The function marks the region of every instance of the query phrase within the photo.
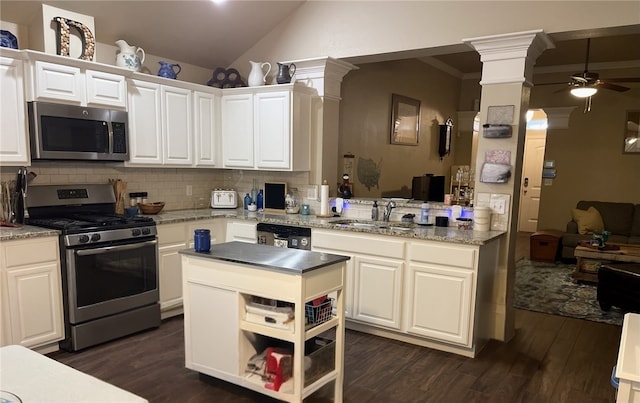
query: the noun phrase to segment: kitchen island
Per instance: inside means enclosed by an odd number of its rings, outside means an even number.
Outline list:
[[[293,402],[300,402],[328,383],[334,382],[334,401],[342,402],[344,334],[345,327],[344,308],[345,263],[349,258],[344,256],[237,242],[212,245],[210,252],[203,253],[190,249],[181,250],[182,256],[186,367],[204,374],[248,388],[277,399]],[[281,356],[278,367],[285,373],[283,377],[268,364],[266,368],[256,364],[257,356],[271,347],[276,347]],[[333,302],[324,298],[330,293],[336,297]],[[283,321],[282,316],[287,307],[291,310]],[[290,378],[286,376],[288,365],[292,374]]]

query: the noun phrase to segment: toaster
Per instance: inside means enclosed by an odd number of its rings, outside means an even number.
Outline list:
[[[216,189],[211,192],[211,208],[226,208],[233,209],[237,208],[237,194],[235,190],[226,190]]]

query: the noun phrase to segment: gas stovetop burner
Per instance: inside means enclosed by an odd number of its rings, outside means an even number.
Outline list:
[[[85,229],[90,230],[126,228],[139,227],[143,226],[154,225],[153,218],[139,216],[129,217],[115,214],[111,215],[75,214],[63,217],[54,217],[29,219],[28,224],[38,226],[66,231],[73,231]]]

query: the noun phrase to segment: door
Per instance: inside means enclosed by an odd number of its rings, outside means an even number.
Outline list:
[[[164,164],[169,165],[185,165],[189,166],[193,164],[192,125],[192,95],[190,90],[166,86],[161,86],[162,102],[162,124],[164,159]]]
[[[25,109],[26,111],[26,105],[24,97],[24,84],[23,61],[2,57],[0,60],[0,103],[2,107],[0,110],[0,163],[3,165],[26,165],[30,164],[27,141],[27,136],[28,130]]]
[[[519,231],[530,232],[535,232],[537,229],[539,207],[542,182],[542,172],[544,159],[546,138],[546,130],[540,131],[532,131],[528,130],[526,135],[521,188],[520,210],[519,217]]]
[[[356,256],[354,264],[353,318],[361,321],[396,329],[400,329],[401,315],[402,290],[401,286],[402,278],[403,262],[378,258],[370,256]]]
[[[161,117],[161,111],[160,88],[158,84],[135,80],[128,81],[129,107],[129,137],[130,159],[127,165],[146,164],[161,165],[163,160],[162,155],[162,147],[160,123]]]
[[[194,129],[195,151],[195,162],[196,166],[209,166],[213,167],[218,165],[218,160],[220,152],[220,100],[218,96],[211,94],[198,91],[194,91]]]
[[[451,342],[471,347],[472,339],[471,325],[472,317],[473,271],[471,270],[440,266],[412,263],[409,268],[408,291],[407,299],[409,312],[408,317],[408,332],[447,342]]]
[[[291,165],[290,163],[291,133],[290,129],[291,93],[286,91],[266,93],[260,93],[255,95],[254,114],[255,129],[256,135],[257,159],[256,164],[258,168],[267,169],[288,169]]]
[[[253,114],[253,98],[252,94],[236,94],[234,95],[223,95],[222,100],[222,142],[223,168],[254,168],[254,137]]]

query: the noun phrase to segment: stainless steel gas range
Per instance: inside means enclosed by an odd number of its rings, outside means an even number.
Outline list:
[[[115,198],[112,187],[107,184],[63,185],[30,186],[26,202],[28,215],[27,223],[31,225],[60,230],[60,248],[65,324],[65,338],[59,346],[66,350],[75,351],[160,325],[157,233],[155,223],[151,218],[139,216],[130,217],[114,214]]]

